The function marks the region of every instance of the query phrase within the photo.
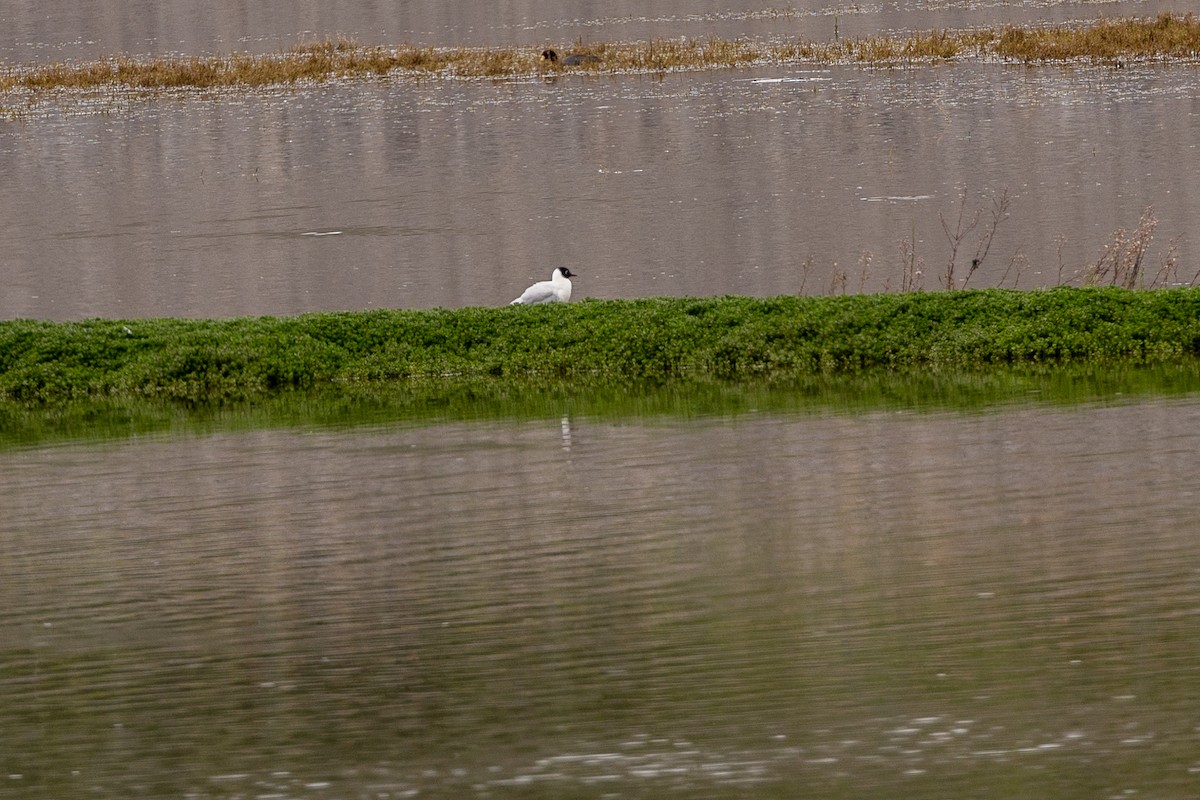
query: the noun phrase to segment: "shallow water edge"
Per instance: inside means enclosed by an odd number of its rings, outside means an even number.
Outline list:
[[[197,435],[263,429],[332,429],[379,425],[435,425],[440,423],[486,420],[520,421],[580,417],[619,423],[692,420],[762,414],[861,414],[885,411],[920,413],[974,413],[1017,405],[1067,406],[1126,403],[1149,397],[1180,397],[1200,392],[1200,359],[1145,365],[1049,365],[997,368],[984,371],[934,370],[905,371],[875,370],[849,375],[817,375],[784,380],[726,381],[705,377],[660,381],[619,382],[546,380],[517,386],[498,381],[469,381],[428,384],[397,383],[289,391],[247,402],[196,404],[143,399],[92,399],[43,408],[13,402],[0,403],[0,450],[40,446],[59,442],[114,441],[144,436]]]
[[[535,420],[157,437],[7,452],[3,473],[0,586],[11,629],[0,665],[5,786],[22,797],[284,798],[751,797],[1196,797],[1197,708],[1188,691],[1199,619],[1195,615],[1200,407],[1193,398],[1125,401],[1112,395],[1100,405],[1006,407],[994,413],[745,414],[735,418],[597,422],[570,412]]]
[[[1190,13],[1178,17],[1164,12],[1156,18],[1103,19],[1090,25],[954,31],[944,29],[904,36],[888,35],[820,41],[788,40],[772,43],[711,36],[702,40],[663,39],[629,43],[593,43],[575,60],[558,60],[555,50],[531,48],[443,48],[406,44],[394,48],[364,47],[342,36],[297,45],[284,53],[258,57],[243,53],[231,55],[141,58],[128,54],[77,65],[56,64],[0,70],[0,101],[15,93],[22,102],[0,110],[14,114],[64,90],[146,92],[231,88],[240,90],[360,77],[501,79],[553,76],[562,70],[631,74],[651,74],[772,64],[795,65],[861,64],[873,67],[947,62],[961,58],[979,58],[1018,63],[1107,62],[1122,65],[1130,59],[1194,61],[1200,39],[1200,22]]]

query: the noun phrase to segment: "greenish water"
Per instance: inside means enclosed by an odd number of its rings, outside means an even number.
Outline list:
[[[440,384],[400,383],[277,393],[252,402],[199,405],[144,400],[82,401],[45,408],[0,402],[0,449],[68,440],[105,440],[160,433],[203,433],[270,428],[340,427],[398,422],[421,424],[470,420],[523,420],[550,418],[569,413],[610,420],[720,417],[769,412],[858,413],[889,410],[920,411],[977,411],[1012,404],[1042,403],[1053,405],[1124,401],[1147,396],[1178,396],[1200,391],[1200,362],[1188,360],[1147,365],[1077,365],[988,369],[976,372],[951,370],[874,371],[851,375],[820,375],[794,379],[732,382],[701,378],[654,382],[560,381],[548,380],[510,385],[503,381],[468,381]]]
[[[1199,581],[1200,408],[1190,365],[1170,369],[905,377],[824,386],[663,387],[640,393],[547,391],[521,400],[484,394],[396,406],[372,395],[341,407],[316,400],[156,420],[142,437],[113,426],[98,439],[60,434],[8,449],[0,469],[0,596],[7,627],[0,649],[0,795],[27,798],[141,797],[154,798],[881,797],[1193,798],[1200,789],[1200,707],[1193,698]]]

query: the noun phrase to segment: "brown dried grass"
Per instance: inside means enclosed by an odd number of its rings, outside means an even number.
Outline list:
[[[0,68],[0,92],[38,95],[57,90],[84,90],[117,87],[144,91],[268,86],[385,75],[417,77],[500,78],[534,74],[551,75],[566,72],[663,72],[735,67],[771,63],[902,65],[976,57],[1037,62],[1068,59],[1121,60],[1136,58],[1200,59],[1200,24],[1191,14],[1176,16],[1165,14],[1153,19],[1104,20],[1084,28],[1007,28],[1001,31],[933,31],[901,37],[879,36],[818,42],[794,40],[770,43],[739,39],[657,39],[645,42],[597,44],[574,49],[596,55],[600,61],[576,66],[540,61],[540,48],[439,48],[404,45],[391,48],[363,46],[343,37],[302,44],[280,53],[260,56],[242,54],[189,57],[140,58],[124,55],[88,63]]]
[[[1191,12],[1181,17],[1164,13],[1153,19],[1142,18],[1106,20],[1082,28],[1064,27],[1033,29],[1011,27],[1002,31],[991,50],[999,57],[1028,63],[1078,59],[1105,61],[1158,58],[1193,59],[1200,57],[1200,23]]]

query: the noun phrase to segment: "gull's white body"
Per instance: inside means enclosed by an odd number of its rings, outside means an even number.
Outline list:
[[[535,283],[525,290],[521,296],[512,301],[511,305],[537,304],[551,302],[569,302],[572,290],[572,284],[569,278],[573,275],[567,268],[559,267],[554,269],[551,280]]]

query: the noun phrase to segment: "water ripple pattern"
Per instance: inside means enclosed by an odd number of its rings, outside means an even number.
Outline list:
[[[303,431],[257,431],[11,451],[0,471],[0,601],[7,612],[0,656],[0,728],[5,788],[29,799],[93,796],[351,798],[557,796],[793,796],[797,790],[874,796],[903,786],[906,798],[1002,793],[1016,781],[1050,797],[1193,794],[1199,786],[1200,707],[1192,699],[1197,629],[1199,406],[1185,398],[1077,408],[1021,407],[985,414],[808,414],[614,424],[579,418]]]
[[[662,76],[569,76],[490,82],[360,83],[269,91],[221,99],[116,100],[120,110],[70,108],[0,130],[5,289],[0,316],[54,319],[235,316],[315,311],[502,305],[558,263],[580,273],[572,299],[897,291],[917,272],[921,289],[942,288],[952,249],[945,231],[980,214],[984,223],[960,247],[956,286],[1000,195],[1009,197],[1006,215],[969,286],[1031,288],[1080,281],[1120,231],[1134,231],[1150,208],[1158,225],[1145,256],[1147,274],[1168,283],[1193,281],[1200,143],[1194,103],[1195,66],[1161,65],[1042,67],[965,63],[914,69],[775,67]]]

